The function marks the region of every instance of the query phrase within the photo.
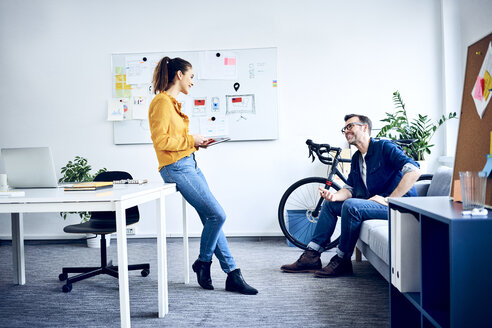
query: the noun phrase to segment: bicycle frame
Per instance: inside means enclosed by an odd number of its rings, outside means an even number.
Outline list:
[[[347,179],[343,174],[338,168],[338,163],[351,163],[351,159],[345,159],[340,157],[342,150],[341,148],[334,147],[324,144],[319,145],[315,144],[310,140],[306,141],[308,145],[310,150],[310,157],[313,151],[317,154],[318,158],[323,164],[327,165],[331,165],[331,169],[328,172],[327,180],[325,186],[326,190],[330,188],[333,182],[333,177],[336,176],[342,180],[346,185]],[[313,216],[317,217],[319,214],[323,200],[321,196],[316,207],[312,213]],[[333,157],[332,158],[322,155],[325,153],[335,152],[335,155],[329,155]],[[313,158],[314,161],[314,155]]]

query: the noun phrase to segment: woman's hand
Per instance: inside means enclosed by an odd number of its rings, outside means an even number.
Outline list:
[[[205,148],[207,147],[210,140],[209,138],[206,138],[201,135],[192,135],[194,139],[194,146],[197,147],[201,147]]]

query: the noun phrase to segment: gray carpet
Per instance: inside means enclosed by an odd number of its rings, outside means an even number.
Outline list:
[[[150,239],[129,239],[129,263],[150,262],[152,271],[148,277],[141,277],[139,272],[134,271],[129,273],[131,319],[133,327],[383,327],[389,327],[388,284],[368,262],[354,263],[354,276],[331,279],[314,278],[311,274],[287,274],[279,270],[280,265],[296,261],[301,251],[287,246],[281,239],[231,239],[229,244],[246,281],[259,290],[259,295],[249,296],[226,292],[224,288],[226,275],[221,271],[218,263],[215,259],[211,269],[215,291],[206,291],[199,287],[193,272],[188,286],[183,284],[182,239],[168,239],[169,313],[164,319],[157,318],[156,240]],[[63,244],[29,243],[25,246],[26,266],[26,286],[13,285],[11,246],[3,242],[0,246],[0,327],[119,327],[119,313],[118,280],[112,277],[104,275],[75,283],[70,293],[63,293],[58,276],[63,266],[89,266],[98,265],[99,250],[86,248],[85,244]],[[198,239],[190,239],[190,261],[194,261],[198,252]],[[112,241],[108,257],[117,259],[115,240]],[[323,253],[322,259],[324,266],[334,253]]]

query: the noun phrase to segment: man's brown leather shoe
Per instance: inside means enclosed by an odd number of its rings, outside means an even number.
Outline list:
[[[314,272],[322,268],[320,257],[320,253],[316,251],[308,249],[303,253],[297,261],[291,264],[287,265],[283,265],[280,269],[285,272],[292,273]]]
[[[343,259],[336,255],[330,260],[330,263],[321,270],[315,271],[314,276],[320,278],[339,277],[337,276],[348,275],[353,274],[353,271],[351,259]]]

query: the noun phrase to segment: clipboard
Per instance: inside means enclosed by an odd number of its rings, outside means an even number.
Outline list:
[[[206,147],[211,146],[224,142],[231,140],[231,138],[229,137],[219,137],[215,138],[211,138],[210,144],[209,142]]]

